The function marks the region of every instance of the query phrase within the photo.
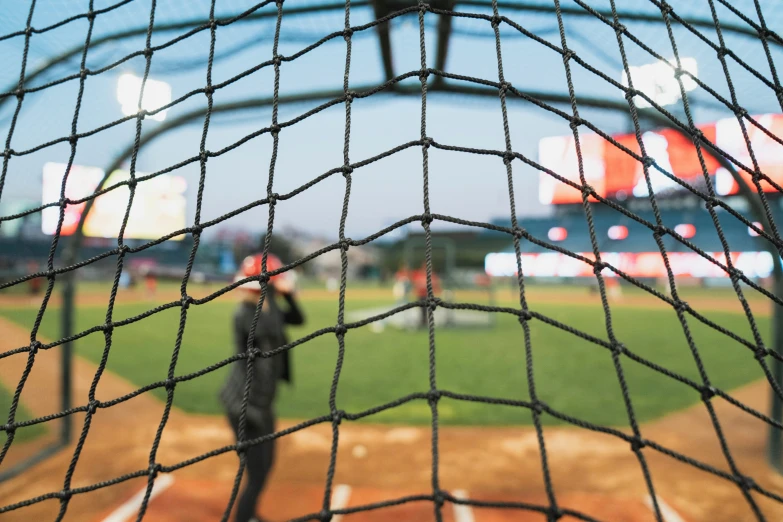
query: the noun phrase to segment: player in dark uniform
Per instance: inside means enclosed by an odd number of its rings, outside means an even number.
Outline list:
[[[275,427],[274,400],[279,379],[291,382],[291,373],[288,351],[271,357],[257,357],[253,363],[254,372],[246,410],[245,441],[274,433]],[[283,326],[287,324],[299,325],[304,323],[304,317],[295,298],[292,278],[285,273],[270,278],[264,305],[259,315],[251,345],[264,353],[288,343]],[[236,507],[236,522],[247,522],[255,520],[256,507],[274,460],[274,439],[266,442],[248,447],[246,451],[246,484],[238,499]],[[234,345],[237,353],[244,353],[247,349],[250,334],[261,289],[260,284],[255,281],[240,286],[243,297],[233,317]],[[241,409],[247,373],[247,361],[243,359],[232,364],[232,370],[220,394],[230,423],[238,438]],[[253,255],[245,259],[236,279],[241,279],[261,274],[262,255]],[[283,266],[278,258],[270,254],[267,258],[267,271],[276,270]],[[281,307],[279,301],[285,301],[286,307]]]

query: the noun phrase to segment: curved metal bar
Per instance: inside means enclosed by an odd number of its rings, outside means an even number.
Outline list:
[[[62,63],[82,52],[84,46],[75,46],[46,62],[25,77],[25,81],[28,82],[40,76],[53,67]],[[145,34],[147,30],[147,25],[93,39],[90,44],[92,48]],[[555,8],[542,5],[532,5],[510,1],[499,1],[498,6],[504,10],[528,12],[551,13]],[[289,15],[344,9],[344,2],[332,2],[327,4],[296,7],[284,10],[284,14]],[[192,19],[184,21],[160,24],[155,27],[155,32],[165,32],[196,27],[207,24],[206,19]],[[661,23],[661,18],[654,15],[622,11],[618,13],[621,18],[632,21],[652,23]],[[758,37],[758,33],[750,28],[735,24],[721,24],[721,30],[747,37]],[[251,14],[232,23],[245,23],[278,16],[276,11],[265,11]],[[561,10],[564,15],[582,17],[594,15],[584,10],[574,7],[562,6]],[[684,18],[684,21],[696,27],[713,28],[714,24],[707,20]],[[457,0],[457,5],[488,7],[490,4],[481,0]],[[369,6],[373,3],[369,0],[353,0],[352,7]],[[17,86],[16,81],[1,92],[7,93],[13,92]],[[9,100],[14,96],[0,97],[0,108]],[[783,46],[783,42],[775,38],[770,38],[770,42],[778,46]],[[596,10],[600,14],[611,17],[613,13]],[[397,7],[396,2],[388,2],[391,6]]]
[[[31,81],[45,73],[49,69],[60,64],[77,55],[83,51],[83,44],[71,48],[43,64],[25,76],[25,82]],[[90,43],[90,49],[107,44],[113,44],[120,40],[128,39],[146,34],[148,27],[145,23],[144,27],[137,27],[97,38],[93,38]],[[166,32],[203,26],[208,30],[208,20],[201,18],[177,22],[156,24],[154,29],[156,33]],[[339,9],[345,10],[345,2],[332,2],[326,4],[295,7],[284,9],[284,15],[302,14]],[[232,22],[233,24],[252,22],[267,18],[277,18],[277,11],[256,12]],[[369,5],[369,0],[352,0],[352,6],[359,7]],[[1,92],[6,93],[13,92],[17,87],[16,81]],[[6,96],[0,99],[0,109],[8,99],[15,98],[12,96]]]

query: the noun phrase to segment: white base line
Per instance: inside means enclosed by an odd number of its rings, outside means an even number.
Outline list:
[[[351,487],[347,485],[342,484],[336,486],[333,491],[330,506],[331,510],[342,509],[348,506],[351,494]],[[336,514],[331,518],[332,522],[339,522],[343,519],[343,514]]]
[[[667,504],[664,501],[660,496],[657,496],[658,507],[659,507],[664,522],[685,522],[683,518],[672,508]],[[649,495],[645,499],[645,503],[654,513],[654,506],[652,499]]]
[[[453,504],[454,516],[455,522],[475,522],[471,506],[462,504]],[[455,490],[452,494],[456,499],[464,500],[468,498],[467,492],[463,490]]]
[[[143,501],[146,491],[146,487],[120,506],[106,518],[102,522],[126,522],[127,519],[137,513]],[[160,474],[155,480],[150,496],[151,500],[173,484],[174,480],[173,476],[169,474]]]

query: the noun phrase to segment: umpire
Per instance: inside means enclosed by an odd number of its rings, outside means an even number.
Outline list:
[[[257,357],[254,361],[254,372],[246,409],[245,441],[275,433],[274,402],[278,380],[292,382],[289,355],[287,351],[272,357]],[[263,307],[258,319],[251,345],[263,352],[268,352],[287,343],[284,328],[286,324],[300,325],[304,323],[304,317],[295,299],[293,281],[288,272],[270,278]],[[257,504],[274,461],[274,439],[263,443],[250,446],[246,448],[246,484],[238,499],[235,522],[261,521],[255,517]],[[243,295],[233,318],[234,344],[237,353],[244,353],[247,349],[250,334],[261,289],[259,282],[253,280],[239,287]],[[238,438],[239,423],[247,373],[247,365],[245,359],[232,364],[232,369],[220,394],[229,421]],[[259,275],[262,270],[262,254],[246,257],[236,280]],[[279,258],[270,253],[267,257],[267,271],[277,270],[283,266]],[[287,304],[285,309],[281,308],[278,297]]]

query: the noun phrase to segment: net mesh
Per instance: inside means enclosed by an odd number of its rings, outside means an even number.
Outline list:
[[[769,47],[783,44],[781,36],[767,26],[760,1],[754,0],[754,17],[725,0],[706,0],[718,43],[705,35],[704,26],[691,23],[666,1],[648,0],[665,26],[675,60],[672,66],[680,88],[685,118],[678,118],[646,94],[634,88],[625,47],[629,41],[659,60],[665,59],[623,25],[615,0],[609,0],[609,9],[595,9],[582,0],[573,0],[580,10],[614,30],[628,85],[615,81],[569,48],[559,0],[550,6],[557,18],[560,46],[552,44],[505,15],[497,0],[491,0],[491,14],[457,10],[441,3],[414,2],[364,25],[351,26],[351,1],[345,3],[344,28],[287,57],[277,53],[284,16],[284,1],[267,0],[230,19],[217,17],[213,0],[208,20],[180,36],[156,46],[151,45],[157,5],[152,1],[144,47],[98,70],[85,67],[96,20],[132,0],[95,10],[91,0],[89,10],[43,28],[31,25],[37,2],[32,2],[25,29],[0,36],[0,40],[24,38],[24,49],[17,88],[0,94],[1,98],[17,97],[4,148],[0,196],[11,161],[58,143],[70,143],[69,171],[81,139],[126,121],[135,120],[135,137],[130,164],[130,179],[101,189],[81,200],[66,199],[64,179],[59,201],[0,219],[0,224],[54,207],[59,208],[59,220],[44,270],[3,284],[1,290],[41,276],[49,281],[30,336],[30,344],[2,353],[0,357],[28,357],[3,430],[8,436],[0,454],[2,464],[19,428],[83,413],[85,417],[61,489],[0,508],[2,514],[50,499],[60,499],[59,521],[64,518],[72,497],[145,476],[148,485],[136,520],[144,518],[156,477],[229,452],[238,452],[240,463],[223,519],[227,521],[238,492],[248,447],[324,422],[332,425],[332,442],[322,510],[296,520],[328,520],[333,516],[417,501],[431,501],[436,520],[442,520],[444,503],[537,511],[553,521],[567,515],[583,520],[594,520],[589,515],[560,507],[552,482],[541,418],[547,415],[583,429],[600,432],[626,441],[639,462],[658,522],[664,520],[647,463],[647,452],[658,452],[735,484],[758,520],[765,519],[757,503],[757,494],[781,503],[783,497],[759,485],[736,465],[712,402],[718,397],[773,427],[783,428],[782,422],[748,406],[710,383],[688,321],[701,322],[748,348],[747,357],[756,359],[775,395],[783,400],[783,392],[771,369],[783,360],[782,355],[766,346],[742,289],[748,286],[779,306],[783,300],[733,266],[730,249],[716,212],[720,208],[767,240],[773,252],[780,254],[783,244],[761,181],[783,193],[783,189],[759,168],[747,130],[752,126],[779,144],[783,141],[753,119],[739,103],[730,70],[740,66],[773,91],[783,111],[783,92]],[[190,308],[210,302],[249,280],[260,281],[262,290],[256,310],[256,321],[264,302],[269,278],[336,249],[341,255],[338,322],[264,354],[248,343],[247,351],[191,374],[174,375]],[[545,506],[518,502],[488,502],[456,497],[441,488],[439,472],[439,400],[445,398],[529,409],[536,432],[547,499]],[[362,419],[417,399],[428,402],[431,411],[432,489],[429,494],[403,497],[350,508],[332,509],[331,502],[341,421]],[[529,401],[520,401],[455,393],[438,387],[434,311],[440,307],[516,315],[524,337]],[[336,395],[344,359],[347,332],[420,306],[428,311],[429,389],[362,412],[340,410]],[[591,423],[557,411],[537,396],[530,322],[543,322],[603,348],[611,358],[622,393],[631,433]],[[204,30],[211,35],[205,87],[190,92],[155,111],[141,110],[141,94],[138,113],[85,132],[77,130],[86,80],[137,56],[145,57],[144,86],[156,53]],[[329,397],[329,413],[267,436],[249,440],[245,438],[247,401],[256,357],[271,357],[325,334],[336,334],[338,350]],[[503,307],[442,301],[432,293],[432,222],[439,221],[502,232],[512,239],[517,260],[519,307]],[[406,224],[420,222],[426,237],[427,298],[360,321],[345,322],[348,249],[367,244]],[[162,464],[157,450],[170,413],[177,385],[238,361],[248,364],[238,442],[176,464]],[[701,394],[730,471],[726,472],[645,437],[636,419],[623,368],[628,359],[685,385]],[[74,487],[71,481],[96,413],[156,388],[166,388],[165,406],[149,456],[148,467],[98,483]],[[604,313],[607,339],[601,339],[529,308],[520,245],[524,240],[593,266]],[[431,212],[429,189],[429,152],[432,148],[493,156],[505,163],[511,224],[510,228]],[[345,235],[354,170],[414,146],[422,151],[423,211],[359,241]],[[609,271],[670,306],[676,314],[699,372],[698,381],[672,371],[636,354],[616,337],[604,280]],[[203,230],[260,205],[269,209],[262,275],[241,280],[199,300],[188,294],[188,284]],[[96,400],[96,389],[107,364],[114,330],[170,308],[180,308],[179,328],[166,379],[108,401]],[[15,419],[20,397],[39,352],[61,345],[100,331],[105,337],[103,356],[92,381],[87,402],[49,416],[23,421]],[[339,230],[339,241],[274,271],[266,271],[266,260],[275,223],[275,206],[334,174],[343,174],[345,187]],[[532,235],[518,224],[513,181],[514,164],[524,163],[581,192],[594,259],[587,258]],[[427,133],[427,100],[432,76],[496,89],[506,146],[500,150],[466,148],[441,143]],[[274,191],[278,145],[285,128],[339,103],[345,107],[343,164],[289,193],[280,195]],[[128,257],[181,234],[191,234],[194,240],[178,299],[136,316],[119,321],[112,317],[121,273]],[[352,102],[397,87],[408,78],[420,79],[421,119],[420,138],[359,162],[350,156]],[[194,225],[132,248],[123,239],[137,184],[192,162],[200,165]],[[45,345],[36,338],[57,279],[110,256],[116,258],[116,270],[104,323]],[[265,197],[210,221],[202,221],[201,213],[208,159],[228,153],[252,137],[269,133],[273,142]],[[704,316],[681,299],[663,240],[666,235],[725,271],[746,315],[753,339],[745,339]],[[420,67],[370,88],[354,91],[350,84],[352,40],[360,33],[407,14],[418,15]],[[426,66],[425,20],[433,15],[474,20],[491,26],[496,46],[497,79],[488,79],[452,74]],[[602,260],[593,220],[592,200],[596,200],[650,229],[665,263],[670,291],[663,293]],[[98,256],[61,267],[54,266],[66,206],[83,203],[125,185],[131,192],[116,247]],[[338,37],[346,40],[345,68],[342,92],[308,112],[284,122],[278,119],[281,66]],[[206,95],[207,107],[197,156],[144,177],[136,176],[136,159],[143,140],[143,119],[198,95]],[[215,91],[260,68],[274,68],[271,123],[217,152],[206,149]],[[570,123],[579,164],[580,183],[573,182],[513,149],[507,109],[508,97],[519,97]],[[642,164],[655,220],[650,222],[597,193],[586,181],[580,143],[583,129],[588,129]],[[561,55],[568,88],[569,111],[561,110],[517,88],[505,79],[500,26],[510,28]],[[273,52],[267,61],[217,85],[212,82],[216,33],[267,6],[276,9]],[[72,80],[79,82],[70,135],[24,150],[12,149],[14,133],[26,95]],[[650,178],[653,169],[704,201],[726,254],[724,264],[663,223]],[[575,66],[593,73],[624,93],[641,154],[632,151],[581,116],[571,77]],[[644,149],[638,104],[642,98],[663,118],[693,141],[707,183],[705,191],[698,190],[661,167]],[[78,72],[34,87],[26,86],[30,42],[37,36],[83,18],[89,22]],[[752,162],[746,165],[707,139],[694,123],[682,77],[687,77],[736,116]],[[704,156],[707,152],[725,159],[734,169],[748,173],[767,223],[761,227],[717,197],[710,182]],[[682,67],[672,25],[683,27],[714,50],[720,61],[730,94],[728,99]],[[716,3],[736,14],[763,46],[769,70],[759,71],[747,64],[725,43]]]

